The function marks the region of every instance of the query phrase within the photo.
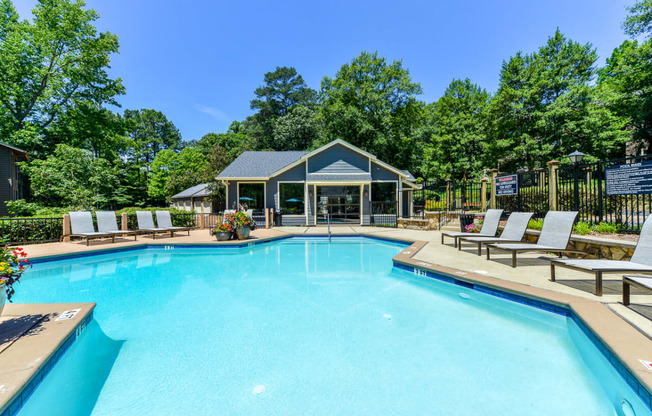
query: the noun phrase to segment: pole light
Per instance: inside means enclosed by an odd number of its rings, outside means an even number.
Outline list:
[[[585,155],[585,154],[577,150],[568,155],[569,159],[575,164],[577,164],[581,162]]]

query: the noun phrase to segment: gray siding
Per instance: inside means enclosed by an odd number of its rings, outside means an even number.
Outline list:
[[[364,185],[363,190],[363,192],[361,196],[362,202],[362,225],[370,225],[370,206],[369,197],[364,197],[365,191],[369,196],[370,189],[369,185]]]
[[[355,174],[368,173],[369,167],[369,161],[368,157],[360,154],[344,146],[337,144],[309,158],[308,167],[310,173],[331,174]]]
[[[399,175],[373,162],[372,161],[371,168],[371,172],[372,180],[381,180],[385,181],[392,180],[399,180]]]
[[[306,221],[305,216],[299,216],[301,217],[293,216],[291,217],[287,216],[283,216],[282,219],[282,225],[287,226],[301,226],[306,225]]]
[[[15,175],[15,169],[14,158],[11,151],[5,147],[0,147],[0,216],[4,216],[9,215],[4,201],[11,201],[22,198],[22,194],[16,198],[16,193],[18,185]]]
[[[267,191],[266,200],[267,208],[273,208],[275,212],[279,210],[278,182],[289,181],[305,181],[305,163],[301,163],[301,164],[280,174],[277,176],[270,179],[267,183]]]

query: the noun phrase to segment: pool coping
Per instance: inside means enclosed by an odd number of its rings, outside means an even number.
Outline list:
[[[414,272],[420,276],[456,284],[508,300],[564,315],[574,320],[586,335],[648,407],[652,411],[652,371],[648,370],[639,360],[652,361],[652,340],[604,304],[596,301],[537,287],[453,268],[415,259],[414,256],[429,243],[425,241],[414,241],[411,245],[393,258],[394,265],[401,269]]]
[[[21,318],[34,316],[36,319],[27,327],[14,337],[0,346],[0,412],[0,416],[15,416],[43,379],[68,349],[81,334],[93,317],[95,303],[50,303],[48,304],[6,304],[2,316],[3,318],[12,317]],[[57,321],[63,312],[80,309],[74,316]]]
[[[414,272],[418,270],[420,276],[445,281],[509,300],[567,316],[574,320],[585,334],[603,354],[652,411],[652,371],[646,369],[639,360],[652,361],[652,340],[603,303],[593,300],[540,288],[521,283],[510,281],[418,260],[413,258],[430,242],[393,236],[381,236],[371,233],[334,234],[332,238],[353,237],[362,237],[384,241],[410,244],[392,259],[394,267]],[[220,242],[184,243],[165,243],[145,242],[116,248],[110,247],[93,248],[68,254],[61,254],[31,257],[30,261],[37,263],[150,248],[183,247],[197,248],[202,247],[210,247],[243,248],[291,238],[328,238],[327,234],[289,234],[280,236],[262,237],[251,240]],[[4,414],[5,408],[1,407],[0,416],[12,416],[13,413]]]

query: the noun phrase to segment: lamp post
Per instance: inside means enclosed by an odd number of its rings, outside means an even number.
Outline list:
[[[579,211],[580,206],[579,199],[579,165],[585,155],[585,154],[577,150],[568,155],[568,156],[571,161],[574,165],[574,205],[575,211]]]

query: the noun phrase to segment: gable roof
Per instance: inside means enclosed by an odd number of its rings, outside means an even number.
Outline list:
[[[27,160],[29,160],[28,156],[26,151],[23,150],[13,146],[7,144],[2,142],[0,142],[0,147],[4,147],[19,155],[19,156],[24,158]]]
[[[191,187],[171,197],[173,199],[179,199],[195,197],[203,197],[210,196],[211,192],[207,188],[209,184],[205,183]]]
[[[275,172],[295,162],[309,152],[306,151],[245,151],[220,173],[216,179],[243,178],[267,179]]]
[[[248,151],[244,152],[237,158],[218,175],[216,179],[250,179],[265,180],[278,175],[294,167],[299,165],[311,157],[335,145],[339,144],[367,157],[375,163],[397,174],[405,180],[410,181],[416,180],[408,171],[398,169],[380,160],[374,155],[363,150],[341,139],[337,139],[312,151]]]

